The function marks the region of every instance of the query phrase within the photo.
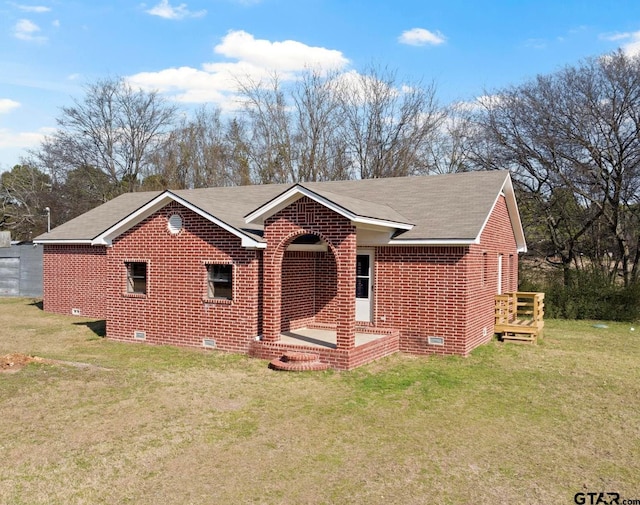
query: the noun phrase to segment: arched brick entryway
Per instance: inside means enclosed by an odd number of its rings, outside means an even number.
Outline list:
[[[298,237],[305,234],[313,234],[325,241],[334,258],[336,275],[335,306],[336,341],[338,349],[351,349],[355,347],[355,277],[356,237],[355,228],[350,221],[312,200],[304,197],[298,201],[275,214],[265,221],[265,236],[267,247],[264,254],[263,287],[263,339],[268,342],[275,342],[279,340],[282,329],[282,291],[283,263],[287,247]]]

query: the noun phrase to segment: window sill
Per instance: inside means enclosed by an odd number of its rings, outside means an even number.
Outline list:
[[[215,304],[228,305],[232,305],[233,301],[234,300],[219,298],[208,298],[206,297],[202,299],[202,300],[204,304]]]
[[[147,298],[147,294],[141,293],[130,293],[126,292],[121,295],[125,298],[141,299],[145,299]]]

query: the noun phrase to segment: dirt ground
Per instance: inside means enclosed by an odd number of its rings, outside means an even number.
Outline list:
[[[7,373],[16,372],[23,368],[26,364],[33,362],[45,362],[45,360],[36,356],[29,356],[24,354],[18,353],[12,353],[0,357],[0,373]]]

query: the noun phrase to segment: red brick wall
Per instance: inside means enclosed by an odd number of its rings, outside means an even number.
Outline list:
[[[146,331],[146,342],[150,343],[200,347],[204,338],[215,340],[218,348],[226,351],[247,352],[251,341],[260,333],[258,318],[260,300],[259,287],[259,252],[241,247],[240,239],[176,203],[171,203],[116,239],[108,254],[108,291],[107,336],[113,339],[133,341],[134,331]],[[207,299],[207,262],[233,264],[233,301]],[[147,261],[147,295],[126,294],[126,272],[125,265],[127,261]],[[174,211],[183,217],[183,230],[177,235],[169,234],[166,220]]]
[[[315,306],[315,322],[332,324],[336,321],[338,312],[337,299],[337,273],[336,264],[332,253],[330,251],[322,253],[316,253],[316,277]]]
[[[45,311],[66,314],[72,314],[72,309],[79,309],[80,315],[96,318],[106,318],[107,259],[106,248],[101,246],[79,245],[44,245],[43,276],[43,302]]]
[[[375,321],[377,325],[400,329],[400,350],[418,354],[432,353],[445,354],[465,354],[465,325],[464,316],[467,302],[466,291],[466,247],[395,247],[380,247],[376,249],[375,292]],[[445,346],[427,345],[427,336],[445,337]]]
[[[287,251],[284,255],[282,267],[282,291],[281,324],[282,332],[307,326],[314,321],[315,309],[315,290],[316,274],[315,265],[316,261],[314,252]]]
[[[375,305],[375,321],[377,325],[400,329],[400,350],[418,354],[451,354],[466,355],[475,347],[490,340],[493,336],[495,297],[497,290],[497,273],[498,255],[503,254],[502,290],[506,292],[517,290],[517,250],[504,197],[500,197],[480,237],[480,244],[462,247],[381,247],[376,249]],[[445,337],[444,346],[428,344],[428,336]]]
[[[282,267],[282,291],[281,322],[282,332],[307,326],[313,323],[322,323],[335,324],[337,316],[337,305],[336,301],[337,287],[336,265],[331,252],[315,252],[287,251],[284,256]]]
[[[498,290],[497,286],[498,278],[498,256],[502,254],[502,293],[517,291],[518,285],[518,259],[517,246],[511,228],[508,211],[504,197],[500,197],[481,235],[480,244],[471,246],[469,254],[467,319],[466,330],[467,337],[466,352],[493,338],[494,322],[495,296]]]

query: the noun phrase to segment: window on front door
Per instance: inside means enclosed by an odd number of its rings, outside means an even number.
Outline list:
[[[356,302],[356,321],[371,322],[373,314],[373,278],[374,254],[372,250],[360,250],[356,256],[356,284],[355,288]]]
[[[356,271],[356,298],[369,298],[370,269],[370,256],[367,254],[357,254]]]

